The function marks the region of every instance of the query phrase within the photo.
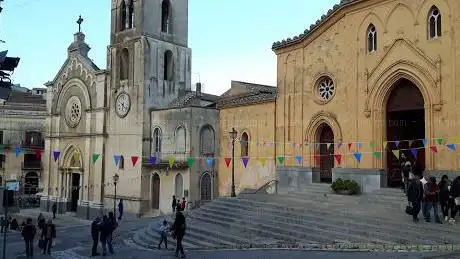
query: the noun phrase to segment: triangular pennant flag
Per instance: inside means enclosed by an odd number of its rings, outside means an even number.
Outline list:
[[[348,150],[350,150],[352,146],[352,143],[348,143]]]
[[[131,159],[133,167],[135,167],[136,164],[139,158],[139,156],[131,156]]]
[[[361,162],[362,154],[361,152],[355,152],[353,155],[355,159],[359,162]]]
[[[168,159],[168,163],[170,168],[172,168],[174,164],[175,160],[175,157],[173,156],[169,156]]]
[[[242,157],[242,161],[244,168],[246,168],[248,163],[249,158],[247,157]]]
[[[212,167],[213,163],[213,158],[207,158],[206,161],[208,167]]]
[[[361,149],[363,147],[363,143],[358,143],[358,149]]]
[[[119,166],[119,163],[121,159],[121,155],[113,155],[114,162],[116,166]]]
[[[278,156],[278,157],[279,164],[283,164],[283,163],[285,159],[285,157],[283,156]]]
[[[411,148],[410,150],[412,154],[415,158],[417,158],[417,154],[418,152],[416,148]]]
[[[152,157],[151,155],[150,160],[151,165],[156,165],[157,161],[157,157],[153,156]]]
[[[17,158],[21,153],[21,148],[20,147],[16,147],[15,151],[16,155]]]
[[[319,150],[321,146],[321,143],[316,143],[316,149],[318,149]]]
[[[301,165],[302,163],[303,157],[301,155],[297,155],[295,158],[298,164]]]
[[[400,141],[394,141],[396,147],[398,148],[400,143]]]
[[[37,160],[41,160],[41,152],[43,151],[36,149],[38,150],[34,150],[35,156],[37,159]]]
[[[374,148],[375,146],[375,142],[373,141],[371,141],[369,145],[370,145],[371,148]]]
[[[430,148],[433,153],[437,153],[438,150],[436,146],[435,145],[431,145]]]
[[[225,161],[227,169],[228,168],[229,168],[230,163],[232,159],[233,158],[226,158],[224,159]]]
[[[422,140],[423,146],[424,148],[427,144],[427,140],[425,139]]]
[[[444,139],[442,138],[437,138],[437,141],[438,145],[442,145],[444,141]]]
[[[189,157],[187,160],[187,163],[189,168],[193,167],[194,163],[195,163],[195,159],[193,157]]]
[[[321,159],[320,160],[320,155],[314,155],[314,160],[315,158],[316,163],[320,163]]]
[[[53,151],[53,155],[55,163],[58,159],[59,159],[60,153],[59,151]]]
[[[337,145],[337,149],[340,149],[342,147],[342,143],[338,143]]]
[[[382,155],[382,152],[378,151],[374,151],[376,152],[373,152],[374,157],[378,159],[381,159]]]
[[[448,148],[449,149],[452,151],[456,151],[456,145],[454,144],[448,144],[446,145]]]
[[[266,159],[264,158],[259,158],[259,160],[262,166],[265,166],[266,164]]]
[[[410,148],[412,146],[413,140],[409,140],[408,143]]]
[[[97,161],[100,156],[100,154],[94,153],[92,155],[92,162],[93,164]]]
[[[400,151],[399,149],[395,149],[397,150],[392,150],[392,152],[397,159],[399,160],[400,156],[399,157]]]
[[[328,143],[327,149],[329,150],[333,144],[334,143]]]
[[[385,151],[387,147],[387,143],[389,142],[385,141],[383,143],[383,148]]]
[[[334,155],[336,162],[337,160],[337,164],[340,165],[341,163],[342,155],[340,154],[336,154]]]

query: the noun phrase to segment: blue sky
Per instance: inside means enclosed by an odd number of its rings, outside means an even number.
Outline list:
[[[283,0],[189,0],[189,46],[192,50],[192,63],[193,83],[198,80],[198,73],[206,93],[221,94],[229,88],[231,79],[263,84],[276,85],[276,57],[270,48],[273,42],[297,35],[302,32],[340,0]],[[8,56],[21,57],[21,61],[13,76],[14,82],[29,88],[40,87],[47,81],[52,80],[67,57],[66,49],[73,40],[73,35],[77,30],[76,20],[81,13],[85,21],[82,27],[88,43],[92,49],[89,55],[99,67],[106,68],[106,52],[110,35],[110,0],[5,0],[2,5],[4,9],[0,15],[0,39],[6,41],[6,45],[0,43],[0,50],[9,49]]]

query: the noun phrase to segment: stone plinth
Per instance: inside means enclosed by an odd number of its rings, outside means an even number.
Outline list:
[[[344,180],[353,180],[357,182],[361,187],[361,191],[364,193],[371,192],[386,186],[387,180],[386,173],[384,169],[369,169],[347,168],[332,168],[332,181],[334,181],[341,177]]]

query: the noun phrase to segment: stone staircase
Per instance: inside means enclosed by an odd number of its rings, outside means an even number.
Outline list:
[[[328,185],[318,184],[313,184],[301,191],[286,191],[280,190],[277,195],[261,194],[241,194],[237,198],[223,197],[187,213],[187,231],[183,243],[186,249],[200,249],[244,247],[275,246],[282,244],[333,245],[341,244],[356,245],[360,244],[389,245],[431,245],[458,244],[460,240],[460,225],[426,223],[422,221],[417,224],[413,223],[410,216],[406,215],[404,211],[407,202],[400,189],[382,189],[369,194],[365,194],[358,196],[345,196],[332,194]],[[160,222],[156,221],[146,228],[141,230],[134,235],[133,239],[136,244],[149,248],[157,248]],[[174,248],[174,240],[169,238],[171,248]],[[173,219],[168,215],[167,219],[171,225]]]

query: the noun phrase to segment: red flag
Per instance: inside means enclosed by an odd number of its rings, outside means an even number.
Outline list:
[[[317,163],[320,163],[320,155],[315,155],[314,158]]]
[[[433,146],[430,146],[430,148],[433,153],[437,153],[438,150],[436,146],[435,145],[431,145]]]
[[[228,169],[229,167],[230,163],[232,159],[230,158],[225,158],[225,162]]]
[[[341,164],[341,160],[342,156],[341,154],[335,154],[334,156],[339,166]]]
[[[350,150],[352,146],[352,143],[348,143],[348,149]]]
[[[131,156],[131,159],[133,167],[135,166],[139,158],[138,156]]]
[[[35,150],[35,155],[37,159],[37,160],[41,160],[41,150]]]

